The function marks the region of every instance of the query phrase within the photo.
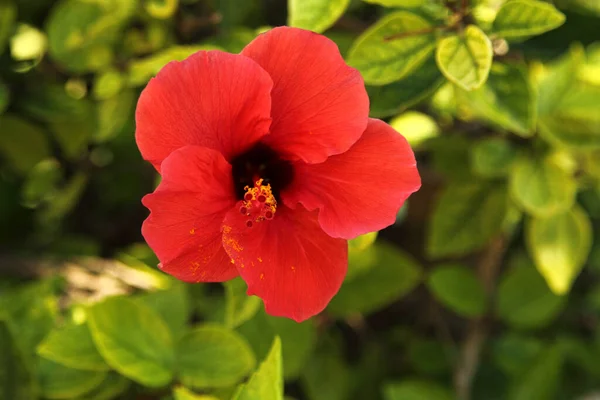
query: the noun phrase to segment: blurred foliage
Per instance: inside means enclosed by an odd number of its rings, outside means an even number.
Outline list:
[[[589,0],[0,0],[0,305],[0,400],[58,399],[267,400],[296,400],[519,400],[592,399],[600,397],[600,67],[600,1]],[[139,201],[158,182],[154,169],[142,161],[134,141],[136,99],[145,85],[168,61],[181,60],[202,48],[238,52],[264,29],[285,24],[313,30],[334,39],[348,63],[361,71],[371,99],[371,116],[384,119],[405,136],[416,152],[424,187],[401,209],[394,227],[349,241],[350,265],[345,283],[323,314],[301,324],[266,315],[259,298],[245,296],[245,283],[239,278],[223,284],[185,285],[156,270],[157,261],[139,234],[146,212]]]

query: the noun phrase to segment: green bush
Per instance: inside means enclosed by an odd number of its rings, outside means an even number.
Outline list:
[[[0,0],[0,400],[65,399],[284,400],[327,400],[499,400],[594,399],[600,389],[600,240],[594,238],[600,227],[600,2],[591,0],[287,0],[235,0]],[[136,100],[147,82],[170,60],[182,60],[201,48],[238,52],[260,32],[285,23],[325,34],[337,43],[347,62],[363,74],[371,102],[371,116],[389,121],[414,147],[424,186],[402,208],[394,226],[350,241],[349,273],[341,289],[323,313],[301,324],[267,315],[259,298],[246,296],[241,278],[222,284],[184,285],[156,269],[157,261],[139,234],[146,212],[139,200],[157,184],[156,171],[141,158],[134,140]]]

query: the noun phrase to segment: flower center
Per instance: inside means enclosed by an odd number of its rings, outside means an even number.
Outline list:
[[[277,206],[277,202],[272,192],[270,184],[263,185],[263,179],[258,179],[252,188],[246,186],[245,191],[243,204],[240,208],[240,213],[248,217],[246,224],[247,227],[252,227],[255,222],[260,222],[264,220],[269,220],[273,218],[275,214]]]
[[[261,143],[259,143],[244,153],[237,156],[231,161],[233,181],[237,199],[247,201],[245,198],[248,195],[248,191],[258,189],[263,186],[268,187],[275,204],[280,200],[280,193],[292,182],[293,176],[293,169],[291,163],[285,160],[281,159],[277,153],[269,147]],[[257,180],[261,180],[261,183],[257,186]]]

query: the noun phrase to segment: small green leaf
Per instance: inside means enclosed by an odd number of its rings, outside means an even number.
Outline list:
[[[43,131],[36,126],[24,120],[5,114],[0,117],[0,125],[3,129],[0,133],[0,153],[3,157],[14,170],[21,174],[25,174],[31,170],[37,163],[50,156],[50,147],[46,136]]]
[[[531,35],[538,35],[556,28],[562,25],[565,20],[565,16],[551,4],[545,2],[533,0],[509,0],[500,7],[492,26],[492,32],[498,36],[505,38],[519,37]]]
[[[387,384],[383,390],[385,400],[452,400],[453,398],[451,392],[447,389],[434,382],[419,380],[408,380],[400,382]]]
[[[87,324],[69,324],[60,329],[55,329],[49,333],[37,349],[38,354],[47,359],[71,368],[83,370],[98,371],[107,371],[109,367],[104,360],[98,351],[93,341]]]
[[[27,207],[34,208],[46,201],[50,201],[54,196],[58,190],[58,186],[63,177],[63,175],[60,163],[55,158],[52,158],[41,161],[32,168],[27,175],[25,182],[23,183],[22,192],[23,204]]]
[[[173,392],[174,400],[219,400],[218,398],[213,396],[207,395],[199,395],[194,393],[182,386],[175,388]]]
[[[19,399],[28,400],[32,400],[37,399],[37,383],[32,371],[32,366],[28,363],[20,345],[16,341],[13,332],[14,330],[3,316],[0,320],[0,358],[2,361],[0,364],[0,399],[5,400],[15,400]]]
[[[376,118],[380,118],[394,115],[410,107],[419,103],[435,92],[445,80],[436,64],[434,56],[430,56],[421,66],[400,80],[388,85],[380,86],[366,86],[370,101],[370,116]]]
[[[344,282],[340,290],[331,301],[326,310],[336,317],[343,317],[357,313],[369,314],[399,299],[416,287],[420,283],[422,270],[419,264],[407,254],[392,246],[382,243],[376,243],[372,248],[376,249],[378,260],[377,264],[367,272],[361,275],[360,278]]]
[[[100,353],[108,364],[115,370],[133,380],[149,387],[161,387],[166,385],[171,381],[173,374],[172,370],[174,354],[171,334],[166,324],[154,310],[138,302],[122,297],[113,297],[93,306],[88,312],[90,330],[95,343]]]
[[[27,61],[32,60],[36,65],[43,57],[47,48],[47,40],[46,35],[35,27],[25,24],[19,24],[16,31],[10,40],[11,55],[14,60],[19,61]]]
[[[38,367],[40,385],[42,394],[45,398],[52,399],[69,399],[83,395],[98,387],[105,378],[107,372],[101,371],[86,371],[69,368],[45,359],[40,359]]]
[[[111,400],[125,392],[130,385],[130,382],[124,377],[114,372],[109,372],[101,383],[91,391],[82,396],[77,398],[76,400]]]
[[[500,318],[515,328],[526,329],[540,328],[551,322],[562,309],[565,303],[565,298],[552,293],[542,277],[533,266],[531,262],[526,256],[519,255],[513,260],[511,268],[502,276],[498,289],[496,309]]]
[[[93,95],[96,100],[105,100],[117,95],[121,91],[125,84],[125,76],[118,70],[111,68],[97,75],[96,75],[93,87]]]
[[[408,111],[392,119],[389,123],[394,129],[405,137],[411,146],[411,147],[416,148],[425,141],[439,135],[440,130],[435,120],[426,114],[415,111]]]
[[[135,87],[144,85],[154,76],[167,64],[172,61],[180,61],[184,60],[196,52],[203,50],[219,50],[217,46],[204,45],[202,46],[174,46],[153,54],[143,59],[135,60],[129,64],[129,68],[127,81],[129,86]]]
[[[531,137],[534,131],[537,117],[537,94],[532,86],[524,69],[510,64],[494,63],[487,81],[480,89],[469,92],[458,93],[464,98],[469,111],[478,117],[488,121],[504,130],[508,130],[522,137]]]
[[[442,265],[433,270],[427,280],[427,285],[434,296],[437,300],[460,315],[468,317],[475,317],[483,315],[486,310],[486,298],[484,288],[472,270],[460,265]]]
[[[557,391],[564,358],[559,344],[557,343],[543,350],[541,354],[534,361],[520,378],[512,389],[508,397],[509,400],[549,400],[554,399]]]
[[[586,213],[579,207],[574,207],[573,209],[547,217],[539,218],[533,218],[527,226],[527,244],[536,266],[554,293],[562,295],[568,292],[573,282],[581,270],[590,252],[592,243],[592,229],[590,220]]]
[[[253,317],[257,313],[260,308],[262,303],[259,297],[253,296],[249,296],[246,294],[247,286],[243,280],[239,277],[224,283],[226,296],[225,326],[232,329],[241,325]]]
[[[267,356],[260,365],[257,371],[253,374],[248,382],[240,387],[233,400],[283,400],[284,390],[284,386],[281,351],[281,340],[276,337]]]
[[[282,341],[282,356],[285,378],[288,379],[293,379],[301,372],[312,354],[317,334],[315,324],[313,320],[309,320],[299,323],[286,318],[273,317],[266,314],[262,308],[252,318],[238,328],[239,332],[247,339],[250,345],[259,359],[266,356],[275,337],[280,337]]]
[[[288,25],[294,27],[305,29],[320,33],[332,26],[346,10],[350,4],[350,0],[288,0]]]
[[[570,208],[574,204],[577,187],[575,179],[561,168],[545,159],[537,157],[524,157],[515,164],[510,176],[510,192],[513,199],[524,211],[535,216],[547,216],[555,214]]]
[[[556,62],[550,65],[549,70],[541,81],[538,86],[538,113],[540,117],[553,114],[559,107],[561,101],[564,97],[576,84],[578,72],[585,59],[585,54],[584,49],[580,46],[572,46],[567,53]]]
[[[151,308],[158,314],[159,314],[170,329],[174,338],[178,336],[184,329],[190,317],[190,308],[187,290],[185,285],[175,282],[170,288],[153,292],[148,292],[140,296],[138,300]]]
[[[325,336],[314,355],[310,359],[305,369],[303,369],[301,379],[305,391],[309,400],[344,400],[348,398],[351,390],[351,372],[343,356],[340,346],[341,341],[334,341],[332,336]]]
[[[202,389],[203,388],[226,387],[237,383],[252,370],[255,364],[255,358],[248,344],[238,333],[217,325],[202,325],[192,330],[181,338],[177,346],[177,364],[179,378],[183,384],[189,387]]]
[[[384,85],[402,79],[423,64],[435,46],[432,24],[418,15],[407,11],[399,11],[388,15],[372,26],[359,37],[350,51],[347,60],[350,65],[356,68],[361,72],[366,83],[373,85]],[[396,35],[405,35],[392,39],[391,37]]]
[[[429,223],[429,234],[427,246],[427,252],[430,257],[437,258],[453,255],[462,255],[480,248],[487,244],[491,239],[501,231],[509,205],[506,185],[490,182],[479,182],[475,181],[466,183],[454,183],[446,188],[442,194],[434,210]]]
[[[428,2],[428,0],[362,0],[368,3],[381,5],[385,7],[415,7],[420,6]]]
[[[154,18],[161,19],[168,19],[172,17],[176,12],[178,7],[179,0],[144,0],[144,7],[148,14]]]
[[[474,173],[482,177],[489,178],[501,177],[505,176],[510,172],[511,168],[517,157],[517,151],[513,145],[506,139],[499,137],[481,139],[472,146],[470,155],[471,161],[471,167]]]
[[[481,29],[473,25],[469,25],[461,34],[450,36],[443,39],[438,43],[436,54],[436,60],[441,72],[445,75],[447,79],[456,84],[465,90],[470,91],[479,88],[486,82],[492,63],[493,54],[492,45],[490,40]]]
[[[346,275],[345,280],[351,280],[363,274],[375,265],[378,257],[376,249],[372,246],[375,241],[377,236],[377,232],[369,233],[348,241],[348,269]]]
[[[370,233],[364,234],[357,237],[348,241],[349,251],[362,251],[368,248],[375,243],[375,241],[378,235],[378,232],[372,232]]]

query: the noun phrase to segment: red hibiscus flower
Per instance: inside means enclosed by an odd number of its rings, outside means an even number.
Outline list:
[[[241,274],[248,286],[248,294],[262,297],[267,313],[302,321],[322,311],[340,287],[347,269],[347,239],[388,226],[395,221],[396,213],[408,196],[421,186],[413,152],[403,137],[382,121],[368,118],[369,101],[360,73],[345,64],[335,44],[325,37],[305,30],[279,27],[259,36],[238,55],[218,51],[198,52],[182,62],[171,62],[150,82],[140,97],[136,114],[136,140],[144,159],[152,163],[163,177],[155,192],[144,197],[143,204],[152,212],[141,228],[145,239],[161,261],[160,268],[178,279],[189,282],[216,282],[229,280]]]

